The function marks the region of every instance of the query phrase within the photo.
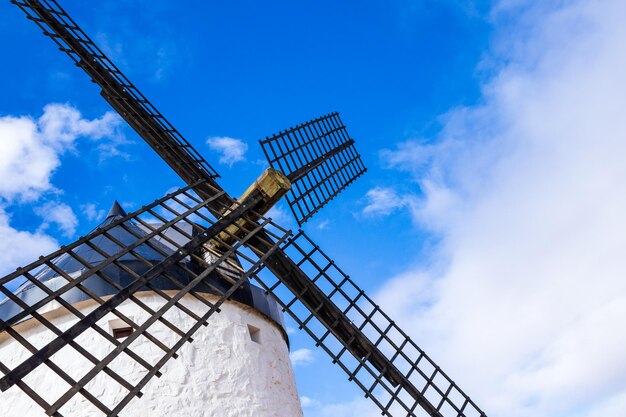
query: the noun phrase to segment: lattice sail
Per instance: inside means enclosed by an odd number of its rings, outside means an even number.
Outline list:
[[[292,183],[292,189],[287,195],[287,201],[299,225],[307,221],[326,204],[366,171],[360,156],[354,146],[354,141],[349,135],[338,114],[333,113],[292,128],[261,141],[260,142],[268,161],[272,167],[284,173]]]
[[[201,199],[192,192],[193,184],[160,199],[130,215],[111,217],[86,237],[0,279],[1,306],[0,338],[22,348],[18,355],[0,358],[0,388],[4,391],[16,384],[49,414],[60,416],[78,400],[109,416],[116,416],[133,398],[142,396],[141,390],[179,350],[201,326],[209,324],[208,319],[227,298],[236,296],[251,274],[258,272],[266,259],[289,236],[287,232],[263,218],[257,223],[241,222],[233,229],[233,222],[250,210],[232,201],[228,208],[230,213],[216,221],[208,207],[211,202]],[[250,238],[262,239],[260,232],[273,240],[267,253],[259,253],[243,247]],[[32,386],[40,378],[50,378],[50,372],[58,382],[56,392],[41,392]],[[107,326],[111,319],[120,320],[127,328],[126,338],[118,341]],[[104,381],[116,383],[123,396],[90,391]],[[183,315],[191,318],[189,327],[181,328],[169,319],[170,315]],[[121,307],[129,303],[140,308],[143,315],[131,317],[124,314]],[[149,289],[161,302],[146,304],[138,294]],[[202,303],[203,311],[187,308],[184,297],[192,297]],[[128,361],[136,362],[144,371],[134,374],[124,373]],[[56,315],[47,314],[50,310],[59,308],[73,319],[59,322]],[[83,374],[74,373],[76,363],[87,364],[89,371]],[[90,340],[89,346],[98,346],[98,355],[83,347],[83,340]],[[32,339],[33,325],[45,332]],[[77,307],[76,300],[88,302],[90,308]],[[215,189],[215,199],[222,198]]]
[[[487,417],[477,405],[395,323],[389,316],[301,230],[284,244],[279,253],[286,253],[310,279],[297,288],[289,280],[279,279],[267,273],[253,274],[254,280],[276,299],[278,303],[346,373],[380,409],[385,416]],[[333,317],[332,311],[339,312]]]
[[[177,130],[148,100],[89,37],[55,0],[10,0],[26,14],[27,18],[33,21],[42,29],[44,34],[52,39],[74,62],[90,76],[92,80],[102,88],[101,94],[111,105],[137,132],[181,177],[187,184],[203,179],[208,180],[219,177],[217,173]]]

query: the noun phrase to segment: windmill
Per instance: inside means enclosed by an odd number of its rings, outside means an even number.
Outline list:
[[[207,330],[219,326],[224,333],[232,334],[232,326],[246,320],[250,341],[260,343],[271,341],[276,357],[257,356],[257,360],[277,360],[286,350],[281,311],[290,316],[386,416],[478,417],[486,415],[304,231],[286,231],[264,215],[284,195],[300,226],[366,171],[339,114],[331,113],[259,141],[271,166],[236,200],[220,187],[216,171],[114,65],[55,0],[11,0],[101,88],[101,95],[188,185],[128,214],[116,203],[104,222],[84,237],[0,279],[0,291],[4,297],[0,308],[0,390],[7,394],[24,393],[29,402],[49,416],[96,415],[144,415],[167,398],[186,398],[187,392],[149,392],[156,378],[168,379],[165,365],[173,359],[183,360],[186,386],[180,388],[212,393],[217,384],[193,376],[206,376],[207,357],[197,358],[187,346],[207,342]],[[284,381],[273,381],[285,389],[269,393],[271,402],[254,411],[234,409],[212,410],[209,402],[166,411],[166,415],[302,415],[289,381],[291,369],[284,362],[272,364],[287,374]],[[230,371],[267,372],[263,365],[246,363],[240,356],[218,357]],[[6,406],[16,408],[21,399]],[[226,403],[237,403],[226,394]],[[241,389],[234,380],[233,390]]]

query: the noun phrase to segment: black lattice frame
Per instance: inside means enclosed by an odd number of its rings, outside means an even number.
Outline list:
[[[50,415],[61,416],[62,407],[79,394],[107,416],[116,416],[133,398],[142,396],[141,390],[176,353],[185,342],[191,342],[193,334],[203,325],[208,325],[208,319],[251,275],[261,269],[265,260],[287,237],[289,233],[261,217],[258,223],[240,222],[237,230],[232,230],[233,221],[251,211],[234,201],[226,208],[231,213],[217,221],[213,220],[213,213],[206,208],[210,201],[200,199],[191,190],[194,184],[168,195],[137,211],[94,231],[86,237],[0,279],[0,292],[12,302],[21,307],[22,311],[0,322],[0,329],[33,355],[13,368],[0,361],[0,370],[5,375],[0,380],[0,389],[5,390],[16,384]],[[25,378],[42,364],[45,364],[70,387],[64,394],[51,400],[45,399],[25,382]],[[128,392],[117,404],[105,404],[88,390],[88,385],[104,373]],[[46,346],[38,348],[16,329],[22,320],[34,320],[51,332],[54,338]],[[80,378],[75,378],[55,363],[54,354],[63,350],[63,355],[73,354],[90,362],[95,366]],[[62,331],[38,310],[53,301],[79,320],[67,330]],[[110,344],[111,351],[103,358],[96,358],[75,339],[88,329],[95,331],[102,341]],[[117,373],[110,365],[123,353],[146,369],[141,378],[131,381]],[[47,295],[40,300],[29,305],[6,287],[12,283],[27,280]],[[113,316],[121,320],[133,330],[123,342],[116,339],[98,324],[99,319]],[[64,298],[64,293],[77,288],[98,304],[97,308],[86,315]],[[42,267],[50,268],[67,280],[67,285],[53,290],[33,276]],[[154,348],[163,351],[158,362],[150,363],[133,350],[133,343],[141,337],[149,341]],[[116,288],[118,293],[106,299],[95,294],[84,285],[88,279],[100,279]],[[262,254],[243,247],[252,236],[258,239],[260,230],[274,241],[271,250]],[[70,276],[54,264],[57,259],[68,256],[84,265],[86,270],[78,276]],[[144,323],[128,317],[117,308],[125,301],[135,303],[150,316]],[[194,325],[183,330],[167,320],[165,314],[173,309],[178,310],[191,318]],[[134,294],[146,288],[159,295],[164,303],[157,311],[144,303]],[[105,259],[94,266],[74,252],[81,245],[86,245],[100,253]],[[157,323],[176,336],[177,343],[169,346],[149,332]],[[133,278],[132,283],[123,288],[109,277],[111,267],[122,270]],[[150,280],[156,277],[164,277],[180,289],[172,295],[151,285]],[[140,275],[120,261],[121,257],[129,255],[150,268]],[[205,309],[201,314],[194,313],[180,301],[186,294],[202,302]],[[137,239],[136,243],[129,245],[118,241],[110,232],[114,228],[120,228]],[[119,249],[116,253],[104,253],[94,240],[103,237],[116,244]],[[136,250],[143,245],[163,255],[163,261],[148,260]],[[219,286],[209,279],[210,274],[219,272],[226,268],[229,274],[220,275],[229,282]],[[166,234],[168,230],[173,230],[189,239],[189,243],[182,245]],[[183,285],[175,276],[178,270],[193,278]],[[204,295],[208,292],[219,295],[219,299],[211,303]],[[201,254],[203,250],[213,254],[210,265]],[[157,239],[165,240],[173,249],[166,251]],[[146,234],[137,234],[137,225],[141,225]],[[150,222],[157,218],[162,224],[156,226]],[[191,268],[191,260],[201,268]],[[219,192],[215,189],[215,199],[221,198]],[[196,231],[190,234],[189,226]]]
[[[210,179],[219,178],[218,174],[161,113],[148,100],[87,35],[55,0],[38,0],[26,1],[10,0],[26,14],[27,18],[33,21],[42,29],[43,33],[54,41],[60,50],[64,52],[102,88],[101,94],[111,105],[162,157],[188,184],[201,179]],[[39,13],[48,17],[47,21],[40,18]]]
[[[271,166],[285,174],[292,183],[292,188],[286,197],[289,205],[299,225],[302,225],[338,194],[366,171],[360,156],[354,146],[354,141],[349,135],[338,114],[335,112],[292,128],[261,141],[260,142],[266,157]]]
[[[284,281],[265,273],[253,275],[254,280],[270,294],[295,321],[344,371],[380,409],[383,415],[390,416],[406,415],[411,416],[464,417],[487,417],[484,413],[395,323],[390,317],[303,232],[299,232],[281,247],[311,279],[309,285],[300,292],[294,292],[286,286]],[[327,325],[319,320],[318,312],[323,305],[334,305],[371,341],[376,349],[383,352],[395,368],[400,371],[407,381],[399,384],[392,382],[386,369],[377,369],[371,362],[373,351],[360,355],[355,355],[356,338],[347,340],[334,334],[335,328],[333,324]],[[314,288],[320,289],[325,296],[318,306],[310,306],[303,300],[305,293],[310,293]],[[415,388],[424,399],[421,403],[409,392],[409,388]]]

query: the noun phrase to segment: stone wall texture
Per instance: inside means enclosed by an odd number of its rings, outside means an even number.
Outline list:
[[[163,369],[161,378],[154,378],[142,389],[143,397],[134,399],[119,415],[128,417],[203,416],[238,417],[299,417],[303,415],[289,358],[288,347],[279,325],[247,306],[234,302],[228,302],[223,305],[220,313],[213,314],[207,327],[202,326],[193,337],[193,343],[185,343],[176,359],[170,359]],[[0,416],[5,417],[43,417],[46,413],[17,387],[0,394]],[[53,401],[70,387],[65,382],[43,364],[24,380],[48,401]],[[108,406],[118,402],[128,392],[107,375],[102,374],[87,385],[88,391]],[[79,379],[94,366],[69,346],[53,356],[53,361],[75,379]],[[0,337],[0,361],[11,368],[25,360],[30,354],[17,342],[3,333]],[[93,417],[104,415],[79,394],[59,411],[66,417]],[[53,338],[52,333],[33,321],[29,320],[18,325],[19,332],[38,348],[42,347]],[[95,356],[102,359],[114,346],[91,329],[76,339]],[[145,369],[124,354],[109,366],[130,382],[136,382],[146,373]],[[132,349],[149,362],[154,364],[164,353],[142,336],[131,344]],[[58,306],[50,305],[44,315],[63,331],[78,320]],[[149,315],[133,302],[127,302],[118,309],[140,325]],[[170,347],[179,339],[174,333],[158,322],[149,331]],[[195,322],[179,309],[166,313],[166,318],[181,329],[189,329]],[[163,298],[150,292],[143,292],[138,297],[146,304],[156,310],[163,304]],[[206,305],[187,295],[182,301],[188,307],[200,313],[206,311]],[[100,320],[99,325],[108,332],[119,323],[115,316],[110,315]],[[91,301],[75,304],[85,315],[95,307]],[[259,342],[252,340],[249,326],[258,331]],[[215,297],[207,295],[207,299],[213,301]]]

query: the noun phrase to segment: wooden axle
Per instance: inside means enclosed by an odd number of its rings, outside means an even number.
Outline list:
[[[247,204],[251,197],[261,195],[262,198],[260,202],[256,203],[247,216],[239,219],[218,235],[219,240],[229,245],[233,243],[235,235],[239,236],[245,233],[246,230],[252,230],[255,226],[251,223],[258,221],[260,217],[269,211],[291,188],[291,182],[282,172],[270,167],[265,170],[247,189],[238,200],[237,206]],[[213,239],[211,243],[216,247],[224,246]],[[223,214],[228,215],[234,208],[234,206]]]

